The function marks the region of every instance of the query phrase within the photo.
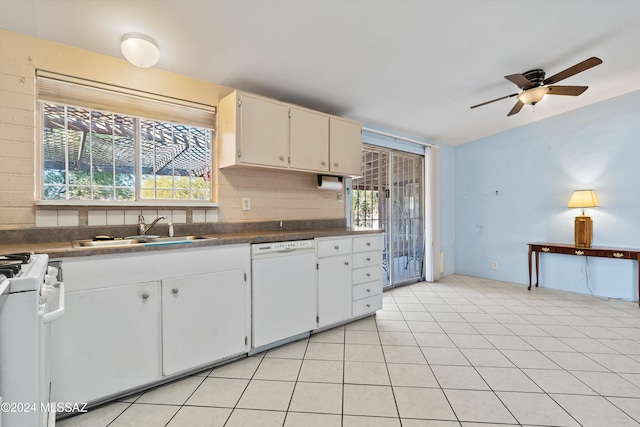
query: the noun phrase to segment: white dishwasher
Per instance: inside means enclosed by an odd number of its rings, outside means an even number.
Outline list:
[[[308,332],[316,328],[317,303],[316,280],[316,257],[314,240],[291,241],[255,244],[251,245],[252,271],[252,347],[257,348]]]

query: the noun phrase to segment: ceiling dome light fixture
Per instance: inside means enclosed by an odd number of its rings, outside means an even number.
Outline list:
[[[144,34],[138,33],[128,33],[122,36],[121,50],[125,58],[134,65],[143,68],[153,67],[158,61],[160,57],[160,53],[157,42],[152,38]]]
[[[534,105],[541,101],[545,95],[550,91],[549,87],[539,86],[540,87],[535,87],[524,91],[517,96],[517,99],[524,104],[530,105]]]

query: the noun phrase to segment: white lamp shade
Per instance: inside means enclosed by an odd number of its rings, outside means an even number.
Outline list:
[[[160,53],[157,43],[151,37],[138,33],[127,33],[122,38],[121,50],[125,58],[132,64],[142,68],[146,68],[151,67],[159,61]]]
[[[531,105],[535,105],[537,103],[541,101],[545,94],[549,93],[549,88],[541,86],[530,89],[524,91],[517,96],[518,100],[525,104]]]

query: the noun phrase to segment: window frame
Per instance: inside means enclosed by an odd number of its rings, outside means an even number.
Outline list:
[[[197,104],[182,100],[171,99],[157,95],[137,92],[126,88],[113,87],[95,82],[82,80],[66,76],[60,76],[53,73],[38,71],[36,83],[37,92],[36,103],[36,143],[35,147],[37,167],[35,206],[66,206],[163,207],[219,207],[217,200],[217,138],[216,107]],[[133,200],[44,199],[44,178],[43,103],[48,103],[132,117],[135,121],[134,160],[135,192]],[[209,165],[210,169],[209,190],[210,197],[206,200],[198,199],[156,199],[142,197],[142,148],[139,123],[146,120],[206,129],[209,133]],[[186,122],[179,120],[167,120],[168,116],[172,117],[173,107],[177,117],[196,117]],[[122,112],[117,108],[106,108],[115,101],[122,100],[125,105]],[[86,96],[96,94],[95,99],[90,99],[86,102],[69,102]],[[145,114],[144,105],[150,106],[151,114]]]

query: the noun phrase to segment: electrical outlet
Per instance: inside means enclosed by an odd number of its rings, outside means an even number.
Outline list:
[[[498,263],[497,261],[493,261],[491,264],[491,268],[494,270],[497,270],[498,268]]]
[[[242,199],[242,210],[245,211],[250,211],[251,209],[251,207],[250,198],[246,197]]]

